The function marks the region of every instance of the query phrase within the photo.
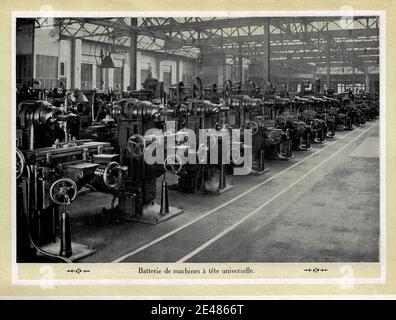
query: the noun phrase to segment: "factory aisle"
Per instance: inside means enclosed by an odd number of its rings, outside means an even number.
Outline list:
[[[379,138],[378,125],[370,131],[328,162],[320,167],[295,186],[220,239],[190,258],[188,262],[246,262],[336,262],[379,262]]]
[[[258,177],[247,176],[234,178],[237,186],[228,193],[217,197],[212,197],[213,201],[202,202],[203,195],[190,204],[188,212],[165,223],[155,226],[146,226],[137,223],[132,227],[136,233],[126,234],[118,233],[120,240],[115,245],[124,244],[125,252],[122,256],[113,257],[110,243],[100,256],[94,255],[88,258],[83,262],[93,262],[99,258],[103,261],[103,254],[117,262],[274,262],[337,261],[353,262],[364,261],[378,261],[379,247],[379,120],[349,132],[337,132],[337,138],[322,145],[316,145],[311,152],[297,152],[295,158],[287,163],[275,162],[270,164],[271,174]],[[146,239],[143,243],[143,233]]]

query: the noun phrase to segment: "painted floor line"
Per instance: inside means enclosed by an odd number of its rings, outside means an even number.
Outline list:
[[[339,138],[335,141],[328,143],[325,147],[318,150],[287,168],[281,171],[264,181],[258,184],[237,196],[233,198],[219,206],[213,209],[191,221],[161,236],[134,250],[121,256],[114,260],[110,262],[114,263],[118,263],[148,248],[180,231],[201,220],[232,203],[237,200],[276,178],[292,169],[300,164],[316,155],[330,147],[339,141],[344,139],[356,131],[354,130]],[[369,129],[375,125],[374,123]]]
[[[334,153],[330,156],[318,164],[286,188],[271,198],[261,205],[237,222],[214,237],[209,240],[187,255],[176,262],[181,263],[185,262],[206,248],[210,245],[224,236],[262,209],[270,203],[289,190],[308,176],[343,150],[354,142],[364,134],[374,127],[376,125],[374,124],[362,132],[357,136]]]

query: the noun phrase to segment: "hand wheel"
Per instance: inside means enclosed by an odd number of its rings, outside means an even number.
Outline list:
[[[16,178],[18,179],[22,176],[25,166],[25,159],[23,153],[18,149],[16,149]]]
[[[301,121],[306,122],[307,122],[308,118],[305,114],[300,114],[300,117]]]
[[[282,128],[282,129],[287,125],[287,121],[285,117],[283,116],[277,116],[275,120],[276,125],[278,128]]]
[[[122,172],[120,164],[117,162],[110,162],[106,167],[103,174],[103,181],[106,187],[111,189],[116,188],[121,185],[122,179]]]
[[[207,153],[209,149],[206,144],[200,144],[200,145],[197,151],[197,155],[199,163],[204,163],[206,159],[207,155]]]
[[[181,158],[177,155],[171,155],[167,157],[164,162],[164,167],[166,172],[174,174],[178,174],[179,173],[183,166]]]
[[[277,130],[271,130],[269,133],[268,138],[270,143],[272,144],[276,144],[280,143],[282,136],[281,137],[281,132]]]
[[[73,201],[74,201],[76,197],[78,192],[78,188],[76,184],[72,179],[68,178],[62,178],[56,181],[51,185],[49,194],[51,199],[55,204],[62,205],[68,205]]]
[[[127,145],[127,148],[131,155],[135,157],[140,157],[143,155],[145,148],[145,141],[144,139],[141,135],[135,134],[129,138]]]
[[[255,121],[250,121],[246,123],[245,128],[247,129],[251,129],[252,131],[252,135],[256,135],[258,133],[259,127],[257,122]]]

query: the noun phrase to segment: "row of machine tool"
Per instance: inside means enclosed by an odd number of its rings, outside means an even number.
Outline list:
[[[246,166],[246,154],[252,155],[245,174],[261,174],[267,172],[266,161],[271,160],[288,161],[295,151],[308,151],[313,143],[322,143],[335,136],[336,130],[349,130],[377,117],[379,113],[378,96],[369,92],[358,94],[350,92],[335,94],[331,90],[321,93],[308,82],[303,82],[297,95],[291,96],[285,89],[278,92],[268,86],[264,91],[253,82],[241,83],[226,81],[221,89],[216,86],[204,87],[201,79],[197,77],[188,85],[181,82],[165,91],[162,83],[153,78],[146,79],[141,90],[125,92],[69,91],[59,88],[48,91],[23,87],[17,91],[16,124],[17,258],[20,263],[42,260],[73,262],[95,252],[95,247],[72,242],[68,209],[70,204],[87,189],[112,194],[111,210],[123,219],[154,224],[168,219],[183,212],[183,208],[169,205],[168,187],[182,192],[220,194],[234,186],[225,179],[234,169]],[[164,163],[148,162],[144,154],[151,146],[156,153],[163,144]],[[210,153],[223,144],[233,145],[225,156]],[[178,177],[178,183],[168,186],[167,173]],[[161,182],[160,202],[156,202],[157,179]],[[200,129],[207,129],[208,134],[201,140]],[[239,140],[226,138],[238,132]],[[195,140],[193,144],[185,144],[191,137]],[[174,155],[184,155],[183,159]],[[246,133],[251,133],[250,140]]]

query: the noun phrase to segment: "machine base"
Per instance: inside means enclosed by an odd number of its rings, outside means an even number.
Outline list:
[[[257,176],[262,175],[270,171],[268,168],[263,169],[265,170],[258,170],[252,169],[250,173],[250,175],[252,175]]]
[[[225,188],[218,190],[217,187],[213,186],[213,187],[206,183],[205,188],[201,189],[203,190],[199,190],[196,192],[191,192],[194,193],[210,194],[217,195],[223,193],[233,188],[235,186],[232,184],[226,184]],[[169,190],[178,191],[183,192],[178,184],[168,185]]]
[[[287,161],[291,158],[283,156],[279,154],[278,155],[274,155],[270,157],[266,158],[266,160],[271,161]]]
[[[299,146],[298,148],[293,149],[293,151],[308,151],[312,148],[311,147],[307,148]]]
[[[65,257],[72,261],[76,261],[83,258],[93,254],[97,251],[96,250],[93,245],[89,245],[89,246],[78,243],[72,242],[71,245],[73,254],[69,257]],[[44,251],[54,255],[59,255],[60,247],[60,239],[57,239],[56,242],[47,244],[39,248]],[[41,255],[45,256],[45,255],[38,253]]]
[[[184,209],[181,207],[175,207],[169,206],[169,212],[164,214],[160,214],[160,205],[154,202],[151,203],[147,204],[143,207],[143,211],[141,215],[136,215],[125,217],[125,221],[126,220],[143,223],[152,224],[154,225],[163,222],[172,218],[184,212]]]
[[[226,186],[224,188],[216,190],[213,190],[206,188],[204,191],[205,194],[211,194],[216,195],[224,193],[232,189],[235,186],[232,184],[226,184]]]
[[[323,141],[317,140],[319,139],[315,139],[310,143],[315,144],[324,144],[324,139]]]

